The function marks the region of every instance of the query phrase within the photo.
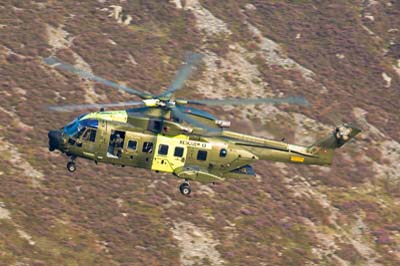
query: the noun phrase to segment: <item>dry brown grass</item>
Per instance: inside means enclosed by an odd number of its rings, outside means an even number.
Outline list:
[[[127,13],[133,14],[132,26],[121,26],[100,9],[120,1],[107,1],[104,5],[94,0],[79,4],[75,1],[42,1],[46,7],[42,9],[31,2],[5,0],[0,11],[0,23],[8,26],[0,29],[0,107],[13,112],[25,125],[33,126],[32,130],[15,126],[15,118],[0,111],[0,136],[13,143],[24,159],[45,176],[42,186],[34,189],[30,181],[4,154],[0,156],[0,199],[11,212],[12,221],[0,219],[0,265],[12,265],[20,261],[32,265],[178,265],[180,252],[171,232],[174,220],[184,220],[211,231],[220,244],[216,248],[228,265],[302,265],[311,262],[328,265],[333,261],[328,257],[318,259],[311,249],[320,245],[312,229],[303,223],[306,218],[333,234],[340,231],[329,222],[331,213],[313,196],[295,197],[283,179],[299,176],[318,182],[312,189],[326,191],[327,197],[338,210],[337,224],[354,223],[354,214],[363,213],[365,222],[372,232],[373,248],[381,256],[380,261],[383,265],[395,265],[399,260],[390,253],[397,243],[399,209],[395,202],[399,197],[398,189],[391,184],[377,181],[370,165],[361,159],[364,151],[352,147],[339,152],[352,152],[352,161],[340,154],[329,172],[302,166],[290,166],[285,174],[274,163],[264,162],[255,165],[261,180],[232,180],[212,187],[215,197],[195,192],[189,199],[177,193],[177,181],[171,176],[159,175],[138,169],[116,167],[79,160],[77,174],[68,174],[64,168],[66,158],[46,152],[47,130],[61,126],[78,114],[61,114],[48,111],[46,105],[83,102],[84,87],[75,75],[50,70],[40,59],[51,54],[51,47],[47,44],[46,25],[62,26],[74,37],[71,48],[58,50],[55,54],[63,60],[74,64],[72,51],[80,55],[97,74],[116,81],[124,81],[130,86],[156,93],[169,84],[186,51],[195,51],[200,48],[202,36],[195,27],[194,17],[190,13],[175,9],[168,1],[129,1],[122,4]],[[400,119],[398,115],[399,79],[390,69],[389,63],[399,56],[398,46],[391,46],[386,57],[381,51],[393,36],[386,31],[399,24],[398,8],[375,10],[379,20],[374,24],[366,24],[380,34],[380,41],[363,32],[358,6],[343,0],[333,4],[322,1],[252,1],[258,10],[241,12],[247,1],[221,1],[207,0],[202,2],[214,15],[228,23],[233,35],[228,38],[219,36],[210,39],[207,47],[223,57],[226,53],[228,43],[237,42],[251,51],[259,40],[254,40],[242,21],[245,16],[267,36],[281,44],[291,57],[317,74],[315,83],[305,81],[299,73],[267,65],[257,57],[253,60],[272,89],[287,94],[304,94],[313,105],[308,111],[298,107],[281,107],[283,111],[297,111],[326,124],[336,124],[335,120],[352,121],[352,108],[359,107],[368,111],[367,120],[395,140],[400,141]],[[335,255],[354,264],[366,261],[349,243],[341,243]],[[106,94],[109,101],[127,100],[125,95],[96,84],[96,92]],[[289,140],[294,136],[294,130],[285,126],[283,119],[276,121],[276,136],[285,133]],[[393,75],[392,88],[383,89],[382,71]],[[19,236],[15,225],[21,227],[37,244],[31,245]],[[368,180],[376,185],[376,191],[364,193],[361,189]],[[371,149],[366,154],[378,162],[383,151]],[[293,80],[294,85],[291,89],[283,83],[283,79]],[[367,146],[373,144],[374,138],[356,143]],[[327,94],[319,94],[321,83],[329,89]],[[26,91],[25,101],[17,91],[16,86]],[[139,65],[134,65],[126,59],[130,53]],[[170,200],[184,204],[165,207]],[[338,60],[336,53],[345,53],[345,59]],[[299,31],[303,35],[299,41],[294,38]],[[180,92],[184,96],[197,94],[193,92]],[[209,108],[214,114],[221,111],[217,108]],[[156,188],[149,186],[157,180]],[[192,78],[201,78],[201,73]]]

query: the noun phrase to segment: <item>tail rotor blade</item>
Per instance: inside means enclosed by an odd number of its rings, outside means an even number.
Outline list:
[[[55,57],[48,57],[44,59],[45,63],[53,67],[55,67],[75,74],[83,78],[86,78],[103,84],[129,93],[138,96],[143,99],[147,99],[153,97],[148,93],[139,91],[116,83],[97,76],[93,74],[77,68],[69,64],[62,62]]]

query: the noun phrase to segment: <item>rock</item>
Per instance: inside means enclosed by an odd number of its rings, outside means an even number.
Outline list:
[[[119,20],[122,12],[122,7],[120,6],[115,5],[111,5],[110,8],[112,8],[112,10],[110,14],[109,13],[109,17],[114,17],[114,19]]]
[[[229,35],[233,33],[227,28],[226,23],[213,15],[210,11],[202,6],[198,0],[186,0],[185,10],[188,10],[192,12],[196,18],[196,23],[198,29],[205,32],[209,36],[217,34],[227,34]]]
[[[253,213],[249,210],[244,208],[239,211],[244,215],[250,215]]]
[[[136,65],[138,65],[137,61],[135,60],[133,56],[129,53],[128,56],[128,60],[131,64]]]
[[[363,4],[364,4],[365,7],[369,7],[379,4],[379,2],[375,0],[365,0]]]
[[[309,81],[314,81],[313,77],[315,76],[315,73],[301,65],[297,62],[289,57],[285,55],[283,48],[277,43],[271,39],[265,37],[259,29],[251,24],[247,22],[246,23],[252,35],[260,40],[259,47],[261,51],[261,55],[265,58],[267,64],[271,66],[278,65],[286,69],[299,71],[302,74],[303,78]]]
[[[35,245],[36,243],[32,240],[32,236],[31,236],[22,230],[21,229],[17,229],[17,231],[19,235],[22,239],[24,239],[28,241],[29,245]]]
[[[340,59],[344,59],[345,57],[345,55],[340,53],[338,53],[337,52],[336,57]]]
[[[19,169],[17,170],[26,177],[31,179],[32,186],[36,188],[39,187],[44,179],[44,174],[32,167],[30,163],[22,157],[22,155],[17,148],[12,144],[0,137],[0,159],[3,160],[4,158],[4,154],[9,154],[7,159],[15,169]]]
[[[391,83],[392,79],[389,75],[384,72],[382,73],[382,77],[386,83],[385,87],[388,88],[392,87],[391,86]]]
[[[397,65],[393,65],[393,67],[397,74],[400,76],[400,59],[397,60]]]
[[[19,94],[24,96],[28,93],[27,92],[26,90],[19,87],[16,87],[12,89],[14,90],[14,91]]]
[[[69,34],[67,31],[63,30],[62,26],[56,28],[50,25],[46,25],[46,30],[48,38],[48,42],[51,47],[52,47],[54,51],[59,49],[63,49],[68,47],[72,44],[70,43],[72,42],[68,41]]]
[[[182,9],[183,7],[181,0],[171,0],[168,2],[175,4],[176,8],[178,9]]]
[[[124,26],[125,25],[129,25],[130,24],[132,20],[132,16],[128,15],[127,14],[127,19],[126,17],[125,21],[123,21]]]
[[[245,9],[251,11],[255,11],[257,9],[253,4],[249,3],[245,5]]]
[[[215,240],[210,232],[191,223],[186,221],[180,222],[174,222],[174,226],[172,230],[173,236],[176,239],[181,250],[180,259],[180,264],[184,266],[195,265],[203,265],[204,261],[208,261],[210,263],[206,265],[226,265],[219,252],[215,247],[220,244],[218,240]]]
[[[113,9],[112,10],[108,17],[114,17],[115,21],[116,19],[119,24],[129,25],[133,19],[131,15],[127,15],[123,14],[123,8],[120,6],[114,5],[112,5],[109,7]],[[126,17],[125,19],[123,18]]]
[[[6,209],[3,202],[0,202],[0,219],[12,219],[10,218],[10,214],[9,210]]]
[[[372,15],[368,13],[364,15],[364,19],[365,18],[373,22],[375,21],[374,15],[373,17]]]
[[[375,34],[373,31],[364,25],[362,25],[362,27],[369,35],[374,36]]]
[[[117,45],[118,44],[114,41],[110,39],[108,39],[108,42],[113,45]]]

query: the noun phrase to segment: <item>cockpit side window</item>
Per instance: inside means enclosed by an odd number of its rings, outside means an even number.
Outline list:
[[[78,139],[79,138],[80,138],[85,131],[86,127],[78,127],[78,131],[79,132],[75,133],[74,137]]]
[[[95,129],[90,128],[86,130],[84,134],[82,139],[85,141],[95,142],[97,130]]]
[[[97,128],[98,128],[98,120],[91,119],[79,120],[81,119],[83,115],[82,115],[78,117],[73,121],[63,128],[64,133],[69,136],[72,137],[79,138],[83,132],[83,131],[86,127]]]

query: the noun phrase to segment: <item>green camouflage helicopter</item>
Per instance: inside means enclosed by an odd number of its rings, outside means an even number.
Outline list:
[[[334,150],[340,147],[358,134],[360,130],[354,126],[345,124],[338,127],[325,138],[309,146],[302,146],[238,133],[225,129],[231,125],[229,121],[219,120],[212,115],[188,105],[233,105],[266,103],[271,104],[290,104],[309,105],[303,97],[247,99],[223,99],[193,100],[175,99],[173,93],[182,88],[185,81],[201,60],[202,56],[198,54],[190,54],[170,87],[160,95],[156,96],[115,83],[78,69],[53,57],[49,57],[43,60],[50,66],[74,73],[80,76],[124,91],[140,97],[143,101],[137,101],[103,104],[72,105],[49,107],[53,110],[60,111],[82,110],[89,108],[100,108],[100,111],[82,114],[70,123],[58,130],[49,131],[49,150],[53,151],[57,149],[69,157],[67,168],[71,173],[76,170],[76,158],[80,157],[98,162],[124,166],[130,166],[149,169],[158,172],[167,172],[185,180],[179,187],[181,194],[186,195],[191,194],[190,180],[206,183],[223,181],[227,178],[235,178],[256,176],[250,164],[258,160],[266,160],[302,164],[329,165],[332,161]],[[125,106],[140,106],[132,109],[105,112],[104,107],[122,107]]]

